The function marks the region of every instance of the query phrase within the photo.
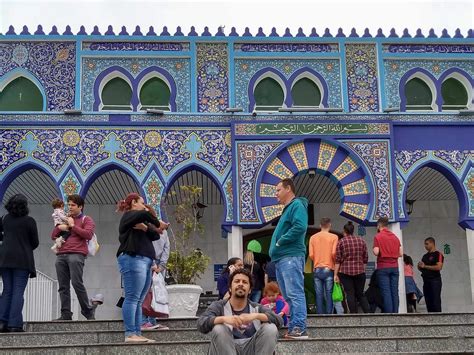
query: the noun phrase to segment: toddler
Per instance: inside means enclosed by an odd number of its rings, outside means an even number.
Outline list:
[[[64,203],[61,199],[55,198],[52,202],[52,206],[54,210],[52,215],[55,227],[59,225],[64,224],[68,225],[68,217],[64,210]],[[55,241],[51,249],[56,255],[59,250],[66,240],[71,233],[68,231],[62,231],[59,236]]]
[[[283,318],[285,327],[288,321],[289,307],[288,303],[284,299],[281,295],[277,282],[268,282],[264,289],[264,297],[261,301],[261,304],[267,306],[273,310],[273,312],[279,315]]]

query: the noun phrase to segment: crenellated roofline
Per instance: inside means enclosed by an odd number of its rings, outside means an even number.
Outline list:
[[[254,36],[250,31],[249,27],[245,27],[244,32],[240,35],[233,26],[230,33],[225,34],[222,27],[219,27],[214,35],[210,31],[208,26],[204,27],[204,31],[200,34],[196,31],[195,26],[191,26],[188,35],[184,34],[180,25],[173,35],[169,32],[167,26],[164,26],[160,34],[157,34],[153,26],[149,27],[148,31],[142,31],[141,26],[136,26],[134,31],[130,34],[126,26],[122,26],[120,32],[116,33],[111,25],[108,26],[106,31],[102,34],[96,24],[91,32],[88,34],[84,25],[80,26],[79,32],[75,34],[72,31],[71,26],[67,25],[64,32],[61,35],[56,26],[52,26],[51,32],[46,33],[40,24],[32,34],[26,25],[25,25],[20,33],[16,33],[15,28],[11,25],[5,34],[0,34],[0,38],[14,36],[82,36],[97,36],[135,37],[139,36],[154,37],[220,37],[263,38],[280,38],[284,39],[295,38],[383,38],[393,39],[395,38],[408,39],[470,39],[474,38],[474,33],[473,29],[469,29],[464,37],[459,28],[455,30],[454,35],[450,35],[447,29],[443,29],[440,35],[436,34],[434,29],[430,29],[428,35],[423,34],[422,29],[417,29],[413,36],[406,27],[399,36],[393,27],[387,36],[380,27],[375,35],[372,35],[367,27],[360,36],[356,29],[352,28],[350,34],[346,35],[340,27],[335,35],[332,34],[329,28],[325,28],[321,36],[313,26],[309,34],[305,34],[301,26],[295,35],[292,34],[289,28],[286,28],[284,34],[280,35],[274,26],[268,35],[264,33],[263,27],[259,27],[258,31]]]

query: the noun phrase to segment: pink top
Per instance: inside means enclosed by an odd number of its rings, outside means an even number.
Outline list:
[[[275,305],[272,310],[276,313],[276,303],[277,301],[281,301],[285,304],[280,312],[282,312],[286,315],[289,315],[289,306],[288,304],[281,295],[278,295],[275,301]],[[262,305],[266,305],[270,304],[270,303],[267,297],[263,297],[260,303]]]
[[[409,276],[413,277],[414,275],[413,271],[413,267],[412,265],[404,264],[404,272],[405,276]]]

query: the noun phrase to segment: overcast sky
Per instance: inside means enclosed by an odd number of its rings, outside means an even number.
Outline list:
[[[54,24],[62,34],[66,25],[71,25],[73,32],[77,33],[80,25],[85,25],[88,33],[92,32],[93,26],[97,24],[103,34],[109,25],[113,25],[115,33],[120,32],[121,26],[125,25],[130,34],[138,24],[145,33],[150,25],[155,26],[155,32],[160,33],[163,26],[167,26],[172,35],[178,26],[182,26],[183,32],[187,35],[192,24],[200,34],[205,26],[209,26],[211,33],[215,34],[219,26],[224,25],[226,35],[234,25],[240,35],[246,27],[250,27],[252,33],[256,34],[258,27],[262,27],[268,36],[272,27],[276,27],[280,36],[288,26],[294,35],[301,26],[307,35],[313,26],[321,36],[327,26],[334,36],[340,26],[347,35],[354,26],[360,35],[367,26],[374,35],[379,27],[387,34],[393,26],[400,35],[404,28],[408,28],[413,35],[418,27],[426,34],[431,27],[439,34],[444,27],[453,35],[455,28],[460,28],[464,37],[470,28],[474,28],[474,0],[431,1],[427,0],[402,0],[394,1],[374,0],[356,1],[326,0],[291,0],[287,1],[269,0],[211,0],[206,1],[136,0],[84,0],[80,1],[52,0],[0,0],[0,33],[5,33],[12,24],[18,34],[26,24],[32,33],[40,23],[47,34]]]

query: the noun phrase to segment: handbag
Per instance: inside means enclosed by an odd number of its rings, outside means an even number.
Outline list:
[[[155,311],[152,306],[153,300],[153,293],[151,289],[147,292],[147,293],[143,302],[142,307],[142,311],[145,316],[157,318],[167,318],[169,314],[165,314],[160,312]]]
[[[344,298],[342,287],[339,282],[338,284],[336,281],[333,286],[332,296],[333,302],[342,302]]]

